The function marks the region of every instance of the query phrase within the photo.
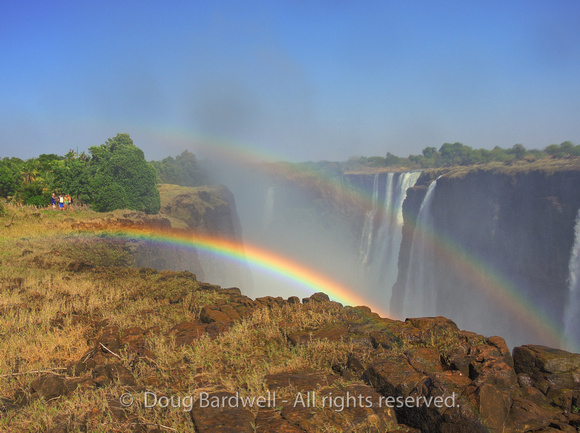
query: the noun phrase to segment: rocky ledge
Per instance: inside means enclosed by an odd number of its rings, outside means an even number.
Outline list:
[[[30,386],[2,399],[0,409],[7,416],[37,401],[65,401],[76,393],[96,393],[108,390],[105,410],[110,412],[112,431],[178,431],[172,427],[146,422],[141,414],[154,402],[167,410],[180,406],[195,432],[431,432],[577,432],[580,426],[580,355],[542,346],[532,345],[516,347],[511,354],[502,337],[485,337],[458,329],[454,322],[444,317],[413,318],[403,322],[380,317],[367,307],[343,307],[321,292],[301,300],[295,297],[287,299],[269,297],[250,299],[235,288],[223,289],[214,285],[197,282],[193,273],[156,272],[143,268],[135,271],[144,279],[156,277],[158,282],[171,280],[183,289],[170,295],[158,294],[157,302],[170,308],[194,309],[187,299],[214,296],[213,301],[191,313],[191,319],[177,323],[164,332],[160,327],[122,327],[108,320],[94,320],[90,325],[94,335],[89,349],[60,373],[45,373],[30,382]],[[239,389],[216,382],[215,376],[236,376],[236,362],[254,365],[258,371],[284,351],[309,353],[313,359],[323,354],[333,360],[325,369],[318,363],[279,363],[280,367],[256,378],[262,383],[257,387],[250,384]],[[192,358],[198,349],[209,353],[209,342],[218,342],[225,352],[249,330],[258,328],[270,335],[282,336],[275,353],[267,343],[276,339],[263,337],[233,354],[221,365],[197,364]],[[69,414],[52,417],[44,432],[88,431],[90,414]],[[167,369],[162,367],[165,354],[154,341],[170,340],[172,352],[185,348],[190,351]],[[67,318],[55,317],[51,324],[58,328]],[[192,381],[183,380],[190,368],[195,369]],[[136,405],[127,404],[122,399],[128,392]],[[78,269],[80,273],[98,273],[99,269]],[[304,320],[325,315],[335,320]],[[171,396],[190,396],[177,402]],[[277,314],[280,320],[263,319]]]

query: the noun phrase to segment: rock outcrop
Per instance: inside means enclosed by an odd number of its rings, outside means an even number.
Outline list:
[[[223,186],[185,187],[165,184],[160,186],[161,208],[159,217],[165,219],[171,229],[194,233],[198,236],[212,238],[212,237],[226,239],[231,242],[243,245],[242,230],[236,210],[235,200],[231,192]],[[221,285],[242,285],[252,288],[252,277],[245,265],[224,259],[197,247],[194,243],[168,246],[157,243],[142,243],[136,252],[137,266],[148,267],[160,270],[191,271],[201,279],[209,280]]]

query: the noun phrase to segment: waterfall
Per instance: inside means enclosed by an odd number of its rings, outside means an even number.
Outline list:
[[[373,244],[375,219],[379,206],[378,200],[379,196],[379,174],[375,174],[373,182],[373,188],[371,209],[367,213],[363,228],[359,248],[359,257],[361,257],[361,262],[364,267],[368,266]]]
[[[419,171],[413,172],[378,174],[373,177],[372,207],[366,215],[360,241],[359,255],[368,290],[373,297],[385,307],[390,307],[391,291],[397,278],[399,250],[402,242],[403,214],[402,206],[409,188],[413,187],[420,175]]]
[[[580,208],[577,214],[575,226],[575,235],[574,242],[570,257],[569,266],[569,276],[568,281],[569,297],[564,317],[565,336],[571,350],[577,350],[580,346]]]
[[[409,266],[407,273],[406,285],[404,293],[403,312],[403,317],[417,317],[435,315],[435,291],[433,279],[433,246],[430,238],[430,234],[433,222],[432,221],[431,206],[437,181],[433,181],[429,186],[418,213],[417,223],[415,228],[411,245]]]
[[[402,206],[407,194],[407,190],[412,187],[420,176],[420,172],[408,172],[396,174],[389,173],[387,177],[384,205],[376,236],[375,247],[373,254],[373,262],[376,264],[370,277],[371,284],[376,287],[384,294],[385,298],[390,300],[392,287],[397,278],[399,251],[402,239],[403,217]]]

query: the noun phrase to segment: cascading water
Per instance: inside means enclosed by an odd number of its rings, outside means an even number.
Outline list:
[[[403,311],[403,317],[417,317],[435,315],[435,290],[432,279],[433,253],[432,243],[430,239],[430,235],[432,224],[431,205],[436,187],[437,181],[433,181],[429,186],[420,208],[411,246],[409,263],[404,294]]]
[[[571,350],[578,350],[580,347],[580,208],[577,214],[575,229],[575,238],[569,262],[569,297],[564,317],[565,335]]]
[[[379,206],[378,198],[379,196],[379,174],[375,174],[373,182],[372,205],[366,216],[362,232],[359,250],[362,266],[366,268],[369,264],[369,260],[372,249],[374,237],[374,227],[375,219]]]
[[[403,203],[406,197],[407,190],[415,184],[420,175],[420,172],[408,172],[400,174],[396,177],[391,172],[387,179],[385,204],[381,223],[377,232],[376,250],[374,254],[376,258],[375,262],[379,264],[376,268],[373,281],[379,283],[382,288],[386,290],[386,296],[390,299],[391,293],[391,289],[397,278],[398,266],[398,259],[399,251],[402,239],[403,217]],[[395,177],[397,179],[396,184],[394,181]]]
[[[402,241],[403,215],[402,207],[409,188],[413,187],[420,176],[420,172],[406,172],[399,173],[375,174],[373,181],[372,206],[366,216],[362,232],[360,246],[360,260],[370,292],[384,307],[389,307],[392,287],[397,278],[399,249]]]

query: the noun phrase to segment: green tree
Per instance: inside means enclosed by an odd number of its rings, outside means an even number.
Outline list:
[[[108,211],[118,208],[125,208],[152,213],[157,213],[160,208],[160,199],[156,184],[156,175],[154,167],[146,161],[142,150],[135,146],[129,135],[124,133],[119,133],[113,138],[109,138],[105,144],[89,148],[92,158],[91,170],[94,174],[91,183],[93,191],[93,204],[96,210],[103,211]]]
[[[6,198],[14,196],[19,189],[22,183],[21,170],[25,162],[18,158],[2,158],[0,161],[0,197]]]
[[[186,150],[175,158],[170,156],[160,161],[152,161],[151,163],[156,169],[160,182],[184,186],[199,186],[208,184],[207,175],[194,154]]]
[[[53,189],[62,193],[69,194],[82,202],[92,202],[91,175],[90,159],[83,157],[74,157],[76,158],[60,160],[54,165],[53,170],[54,179],[53,183]]]
[[[387,152],[385,160],[385,165],[388,166],[396,166],[400,164],[401,160],[401,158],[389,152]]]
[[[423,149],[422,153],[425,158],[429,158],[430,159],[434,158],[437,153],[438,155],[438,152],[436,148],[434,147],[427,147]]]
[[[507,153],[512,154],[516,160],[522,160],[527,153],[527,152],[526,148],[521,144],[517,143],[519,144],[515,144],[512,148],[507,151]]]

